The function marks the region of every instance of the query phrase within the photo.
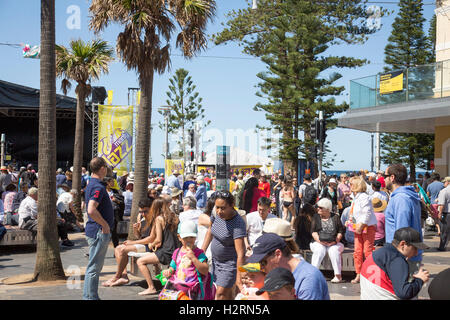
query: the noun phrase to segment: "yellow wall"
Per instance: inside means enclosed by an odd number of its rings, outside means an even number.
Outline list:
[[[450,125],[448,126],[436,126],[435,129],[435,170],[439,173],[441,177],[450,176]]]

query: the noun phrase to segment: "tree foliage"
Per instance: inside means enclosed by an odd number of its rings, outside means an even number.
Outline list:
[[[365,59],[334,55],[330,49],[339,44],[359,44],[367,40],[368,35],[376,31],[367,27],[366,22],[369,16],[364,3],[356,0],[338,1],[260,0],[257,10],[247,9],[232,11],[227,15],[229,19],[224,29],[213,37],[217,45],[231,41],[238,42],[244,53],[260,58],[266,66],[265,70],[256,75],[260,80],[257,95],[265,100],[265,103],[258,103],[253,109],[266,112],[266,119],[270,121],[271,127],[281,132],[280,145],[280,158],[284,161],[288,171],[297,173],[297,159],[302,155],[310,158],[310,148],[316,144],[310,137],[310,124],[321,109],[327,121],[327,129],[333,129],[338,121],[330,119],[336,114],[345,111],[348,107],[347,102],[337,103],[335,97],[341,95],[345,88],[334,84],[343,76],[335,69],[359,67],[366,63]],[[299,139],[299,131],[304,131],[304,140]]]

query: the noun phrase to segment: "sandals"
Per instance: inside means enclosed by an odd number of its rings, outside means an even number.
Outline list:
[[[331,281],[331,283],[340,283],[345,282],[343,280],[338,278],[335,276]]]
[[[356,278],[350,281],[352,282],[350,283],[355,284],[360,283],[360,280]]]

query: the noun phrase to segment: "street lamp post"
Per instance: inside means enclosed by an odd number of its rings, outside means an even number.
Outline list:
[[[164,111],[165,125],[165,160],[169,159],[168,158],[169,145],[168,138],[168,119],[170,114],[170,110],[176,107],[172,106],[162,106],[158,109],[161,111]]]

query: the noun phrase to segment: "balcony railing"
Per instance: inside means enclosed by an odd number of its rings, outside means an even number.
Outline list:
[[[350,109],[356,109],[417,100],[429,99],[446,97],[450,97],[450,60],[446,60],[431,64],[397,70],[389,73],[393,76],[398,75],[397,82],[397,87],[386,86],[386,78],[390,78],[386,73],[381,73],[374,75],[352,80],[350,82]],[[380,87],[380,77],[381,79],[381,90]]]

